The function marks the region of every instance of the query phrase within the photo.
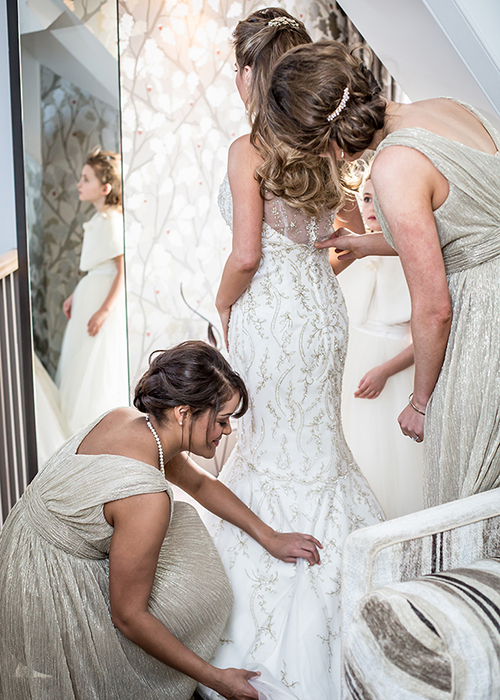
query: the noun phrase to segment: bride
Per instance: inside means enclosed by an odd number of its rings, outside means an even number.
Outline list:
[[[321,566],[309,567],[300,560],[289,570],[238,529],[213,517],[207,522],[234,588],[235,604],[214,659],[216,667],[263,665],[282,689],[270,697],[333,700],[340,697],[340,614],[341,552],[344,539],[353,529],[376,523],[384,516],[345,443],[340,416],[341,384],[347,341],[347,316],[344,301],[326,252],[315,249],[314,242],[328,238],[343,194],[334,190],[326,159],[295,154],[272,141],[258,116],[272,64],[292,46],[312,42],[303,25],[281,9],[272,8],[255,12],[237,25],[234,36],[237,69],[236,85],[253,124],[252,134],[237,139],[229,150],[228,177],[223,184],[219,198],[222,214],[233,232],[233,248],[225,267],[216,301],[225,332],[232,364],[249,386],[250,406],[247,415],[240,421],[237,445],[219,478],[267,523],[278,530],[301,529],[322,542]],[[362,229],[358,210],[347,203],[337,215],[347,226]],[[218,697],[207,690],[205,697]]]

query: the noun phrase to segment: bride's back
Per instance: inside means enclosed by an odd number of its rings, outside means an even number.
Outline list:
[[[295,243],[313,246],[315,242],[329,238],[333,232],[334,212],[325,209],[318,217],[313,217],[306,214],[301,210],[288,204],[285,200],[268,193],[264,202],[264,217],[263,222],[280,234]]]

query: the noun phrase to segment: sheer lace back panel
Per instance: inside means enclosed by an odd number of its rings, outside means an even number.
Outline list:
[[[321,241],[330,237],[333,232],[334,213],[325,211],[321,216],[316,218],[309,216],[300,210],[291,206],[282,199],[269,194],[264,205],[264,223],[294,243],[312,245],[317,241]]]
[[[333,231],[334,213],[327,211],[321,216],[317,218],[311,217],[305,214],[300,210],[291,206],[281,199],[269,194],[265,201],[263,223],[284,237],[297,244],[304,244],[312,246],[315,242],[329,238]],[[232,229],[232,217],[233,213],[232,198],[227,173],[219,191],[218,203],[221,213],[228,226]]]

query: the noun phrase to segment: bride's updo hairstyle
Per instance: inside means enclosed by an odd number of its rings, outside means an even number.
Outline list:
[[[104,150],[99,147],[95,147],[87,157],[85,164],[90,166],[93,170],[98,180],[104,185],[108,184],[112,187],[105,200],[105,205],[120,207],[122,206],[122,191],[121,160],[120,155],[114,152]]]
[[[249,98],[246,106],[251,124],[259,111],[267,92],[268,82],[271,68],[279,58],[292,48],[312,41],[303,23],[281,8],[267,8],[252,13],[246,19],[239,22],[233,33],[233,43],[237,66],[241,72],[248,65],[252,70],[252,78],[249,87]]]
[[[332,41],[320,41],[313,45],[297,47],[284,56],[274,68],[265,107],[265,114],[269,127],[277,137],[293,147],[306,152],[319,154],[330,151],[331,143],[335,142],[345,153],[351,156],[366,150],[372,142],[375,131],[384,128],[386,102],[381,95],[381,89],[373,74],[355,54],[356,48],[350,49],[341,43]],[[348,99],[343,103],[346,87],[348,91]]]
[[[153,415],[159,424],[164,424],[167,419],[165,412],[178,406],[190,406],[192,419],[196,419],[206,412],[210,412],[210,422],[212,426],[222,405],[231,399],[236,392],[241,400],[233,417],[238,418],[246,413],[248,406],[248,394],[243,380],[230,366],[218,350],[201,341],[187,341],[164,351],[156,351],[149,357],[149,368],[141,378],[135,388],[134,405],[141,412]]]
[[[322,209],[334,209],[339,201],[333,185],[328,163],[316,155],[301,152],[282,143],[273,136],[260,113],[266,96],[272,67],[289,50],[300,45],[311,44],[312,40],[303,23],[281,8],[272,8],[255,11],[237,24],[233,34],[233,42],[238,69],[242,72],[247,65],[252,69],[246,106],[252,129],[251,140],[263,159],[263,164],[257,168],[256,177],[260,185],[262,198],[271,193],[312,216],[318,216]]]

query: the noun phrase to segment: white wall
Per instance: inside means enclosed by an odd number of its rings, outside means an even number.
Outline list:
[[[492,39],[494,35],[498,37],[500,30],[500,3],[495,0],[466,0],[337,0],[344,10],[404,91],[413,101],[438,96],[454,96],[476,107],[500,129],[500,71],[499,42]]]
[[[1,156],[0,179],[0,210],[2,217],[0,228],[0,255],[12,249],[17,247],[14,184],[14,173],[11,113],[8,42],[7,27],[7,0],[0,0],[0,150]]]

